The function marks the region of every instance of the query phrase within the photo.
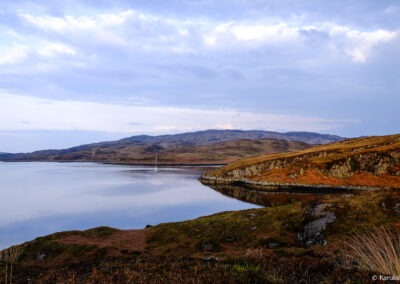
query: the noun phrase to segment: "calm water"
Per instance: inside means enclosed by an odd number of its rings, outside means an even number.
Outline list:
[[[149,167],[104,165],[92,163],[0,163],[0,249],[30,240],[43,235],[66,230],[81,230],[104,225],[124,229],[142,228],[149,224],[155,225],[159,223],[186,220],[223,211],[253,208],[257,206],[227,197],[201,184],[197,179],[202,171],[186,168],[160,168],[156,173]]]

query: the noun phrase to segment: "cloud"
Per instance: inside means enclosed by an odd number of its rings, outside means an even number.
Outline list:
[[[20,13],[19,17],[24,21],[45,34],[38,33],[37,37],[53,37],[71,49],[76,45],[87,49],[87,54],[93,53],[93,41],[103,45],[115,46],[126,51],[147,52],[157,52],[177,54],[205,54],[210,52],[227,50],[239,52],[250,49],[261,49],[265,47],[271,47],[286,50],[302,49],[304,53],[295,55],[312,58],[312,53],[304,52],[303,47],[308,39],[325,34],[325,42],[321,42],[317,49],[323,49],[327,57],[339,55],[350,58],[355,63],[365,63],[372,53],[375,46],[389,42],[397,35],[397,31],[380,28],[373,30],[367,30],[329,21],[311,22],[308,17],[270,18],[261,17],[252,19],[229,21],[217,20],[210,18],[189,18],[157,14],[128,9],[112,13],[100,13],[88,15],[65,15],[61,16],[45,15],[36,15],[28,13]]]
[[[171,132],[217,127],[314,130],[332,131],[348,124],[347,117],[359,121],[377,120],[384,113],[393,118],[389,128],[388,123],[372,127],[369,122],[364,128],[354,126],[351,133],[337,133],[344,135],[362,135],[370,127],[370,134],[396,129],[397,113],[392,107],[398,99],[391,99],[399,88],[396,64],[399,58],[398,45],[400,29],[400,17],[395,17],[400,5],[394,1],[321,1],[265,1],[186,1],[178,0],[164,1],[90,0],[77,3],[50,1],[13,1],[5,0],[0,11],[0,88],[7,94],[26,94],[26,99],[12,105],[17,110],[21,109],[18,120],[10,113],[10,129],[15,121],[29,121],[30,125],[14,124],[16,128],[77,129],[103,131],[116,127],[118,131]],[[38,106],[41,97],[66,117],[61,120],[52,109]],[[238,110],[242,114],[240,120],[232,113]],[[38,107],[27,107],[27,101]],[[95,116],[102,125],[95,125]],[[114,117],[106,117],[106,113],[113,113]],[[376,105],[383,109],[376,113]],[[139,107],[138,98],[143,101]]]
[[[264,129],[280,131],[326,131],[334,129],[350,121],[333,121],[315,117],[308,117],[297,115],[258,113],[242,111],[231,109],[200,109],[184,107],[144,106],[110,104],[78,101],[64,101],[44,99],[1,93],[1,98],[3,110],[0,115],[0,131],[33,130],[76,130],[130,133],[171,133],[209,129],[213,128],[242,129]]]
[[[361,63],[366,63],[367,59],[372,52],[373,48],[381,44],[387,43],[395,39],[398,35],[398,31],[391,31],[387,30],[379,29],[372,31],[362,31],[348,28],[350,27],[328,24],[327,25],[327,30],[329,34],[332,39],[332,45],[336,48],[342,49],[354,62]]]
[[[10,65],[18,63],[22,61],[27,57],[29,52],[29,48],[25,46],[21,45],[18,45],[14,46],[10,49],[4,52],[6,53],[2,55],[0,55],[0,65]]]
[[[43,56],[48,57],[54,57],[60,55],[68,55],[73,56],[77,54],[76,50],[75,50],[71,47],[65,44],[61,43],[53,42],[49,42],[45,41],[45,42],[40,43],[38,47],[37,48],[37,53]]]
[[[94,16],[64,16],[60,17],[49,15],[35,15],[24,13],[19,15],[24,21],[36,28],[47,33],[46,37],[52,37],[51,33],[54,33],[53,38],[57,35],[64,40],[77,43],[89,40],[94,40],[103,44],[116,45],[128,45],[124,38],[119,34],[123,32],[118,29],[124,26],[124,23],[135,13],[129,10],[113,14],[101,14]]]
[[[27,63],[31,66],[35,64],[38,61],[45,59],[67,56],[73,56],[77,55],[77,51],[72,47],[64,43],[58,41],[45,39],[31,35],[24,34],[11,28],[2,28],[0,25],[0,31],[4,36],[0,42],[0,65],[8,65],[11,69],[20,65],[24,65]]]
[[[230,22],[220,24],[204,35],[204,41],[206,45],[213,47],[219,47],[224,48],[228,45],[235,44],[244,44],[252,46],[273,45],[277,45],[286,44],[298,40],[299,35],[298,28],[289,27],[286,23],[269,24],[253,23],[255,24],[236,23],[232,21]]]
[[[38,16],[25,13],[20,14],[20,17],[35,26],[43,30],[48,31],[52,31],[63,34],[79,30],[87,30],[91,31],[100,29],[104,29],[118,27],[124,24],[126,20],[135,14],[135,12],[131,10],[127,10],[119,13],[114,13],[100,14],[96,16],[67,16],[59,17],[48,15]],[[139,18],[146,19],[146,16],[137,15]]]

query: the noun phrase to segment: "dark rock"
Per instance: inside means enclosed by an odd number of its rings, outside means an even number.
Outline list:
[[[335,214],[331,212],[326,212],[326,215],[323,217],[309,223],[305,225],[303,233],[303,240],[308,239],[314,238],[324,230],[326,229],[327,224],[334,222],[336,218]]]
[[[229,236],[224,240],[227,242],[231,243],[235,241],[235,238],[231,236]]]
[[[311,209],[309,213],[310,217],[321,217],[310,222],[305,225],[302,233],[298,233],[297,236],[298,241],[302,243],[304,246],[309,247],[315,245],[324,245],[328,244],[321,232],[326,229],[327,224],[334,222],[336,219],[335,213],[328,211],[324,211],[331,205],[327,204],[315,204]]]
[[[398,203],[394,206],[394,210],[395,214],[400,215],[400,203]]]
[[[312,240],[308,240],[305,242],[305,246],[307,247],[311,247],[310,246],[314,245],[314,241]]]
[[[268,248],[272,249],[277,248],[282,246],[284,245],[278,242],[268,242],[267,245]]]
[[[202,251],[214,251],[215,249],[215,248],[214,244],[210,243],[203,243],[201,247]]]
[[[255,218],[256,214],[252,213],[249,213],[247,216],[251,219]]]
[[[36,259],[39,260],[44,260],[46,256],[46,254],[42,251],[40,251],[37,255]]]
[[[301,233],[297,233],[297,240],[300,242],[304,241],[303,240],[303,234]]]
[[[287,243],[283,242],[278,239],[274,238],[268,238],[260,240],[260,244],[263,246],[265,246],[270,249],[274,249],[279,247],[283,247],[287,245]]]
[[[317,233],[314,237],[314,242],[319,245],[326,245],[327,243],[327,241],[326,241],[321,233]]]
[[[207,262],[214,263],[218,262],[218,259],[213,257],[202,257],[201,260]]]

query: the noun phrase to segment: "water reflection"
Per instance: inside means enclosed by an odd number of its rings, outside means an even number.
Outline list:
[[[142,228],[148,224],[157,224],[163,222],[186,220],[222,211],[252,208],[257,206],[230,198],[224,196],[199,183],[197,179],[202,170],[189,168],[161,168],[156,172],[150,167],[119,166],[88,163],[0,163],[0,249],[15,244],[30,240],[36,237],[59,231],[76,229],[80,230],[103,225],[125,229],[132,228]]]
[[[316,188],[307,186],[279,186],[282,187],[274,190],[266,190],[244,184],[245,183],[236,183],[238,184],[208,185],[216,191],[221,193],[226,196],[232,197],[236,199],[255,204],[258,204],[265,207],[270,207],[282,205],[299,201],[308,202],[319,199],[324,195],[332,195],[345,194],[350,195],[358,193],[360,191],[344,188],[336,188],[332,187],[328,188],[320,187]]]

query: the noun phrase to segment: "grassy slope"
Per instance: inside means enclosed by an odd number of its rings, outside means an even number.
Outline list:
[[[266,164],[277,163],[285,163],[285,167],[271,167],[260,171],[255,174],[246,175],[246,179],[257,181],[284,183],[305,184],[336,185],[355,185],[396,187],[400,187],[400,135],[391,135],[389,136],[369,137],[365,138],[351,139],[341,142],[318,146],[301,151],[295,152],[261,156],[237,161],[226,166],[209,172],[207,176],[226,177],[231,177],[233,172],[239,170],[244,170],[248,168],[262,166]]]
[[[96,147],[59,155],[51,156],[45,159],[59,161],[98,161],[100,162],[154,164],[155,152],[158,152],[158,162],[166,164],[220,164],[229,163],[235,160],[252,156],[269,154],[306,149],[309,145],[301,142],[269,139],[262,139],[260,140],[238,140],[222,142],[207,145],[193,146],[184,145],[180,144],[167,146],[163,148],[153,145],[122,145],[110,147]]]
[[[64,232],[40,238],[22,245],[18,261],[14,266],[14,278],[22,282],[28,278],[39,280],[49,283],[74,279],[79,282],[111,281],[117,283],[123,283],[129,280],[154,282],[171,281],[202,283],[217,283],[224,282],[245,283],[249,281],[270,282],[290,282],[303,280],[324,281],[330,282],[338,279],[360,281],[369,279],[369,272],[363,272],[352,259],[348,259],[344,242],[346,237],[374,226],[389,224],[393,227],[400,225],[398,207],[400,203],[400,192],[396,191],[383,190],[376,192],[364,192],[353,195],[298,195],[293,199],[277,206],[234,212],[225,212],[184,222],[162,224],[146,229],[125,231],[104,227],[83,231]],[[296,240],[296,235],[311,218],[308,213],[316,203],[321,204],[330,204],[330,211],[335,213],[337,220],[328,226],[324,234],[329,243],[325,246],[304,247]],[[269,244],[275,242],[281,245],[277,248],[269,248]],[[47,257],[38,261],[37,257],[42,251]],[[0,275],[4,275],[5,266],[0,264]]]
[[[29,279],[42,283],[66,282],[109,283],[144,282],[151,283],[295,283],[369,282],[372,274],[379,274],[379,271],[365,271],[358,264],[358,260],[350,255],[345,242],[355,233],[359,235],[377,226],[385,225],[398,232],[400,227],[400,190],[391,188],[378,191],[368,191],[331,195],[271,193],[251,193],[263,195],[258,200],[270,207],[234,212],[225,212],[184,222],[162,224],[141,230],[120,230],[104,227],[83,231],[65,232],[43,237],[11,249],[19,252],[14,265],[14,281],[24,283]],[[358,154],[378,153],[385,154],[398,152],[399,135],[395,136],[363,138],[322,146],[296,153],[280,154],[241,161],[213,172],[223,175],[227,171],[261,162],[298,157],[309,154],[320,159],[307,159],[312,167],[343,160]],[[324,204],[337,218],[322,232],[328,242],[326,246],[316,245],[307,248],[297,240],[297,234],[302,232],[305,226],[317,218],[310,213],[317,204]],[[0,283],[5,279],[6,270],[10,272],[10,262],[6,263],[3,251],[0,263]],[[245,199],[247,193],[245,189],[239,196]],[[44,260],[37,259],[43,252]],[[328,154],[320,156],[321,151]]]

